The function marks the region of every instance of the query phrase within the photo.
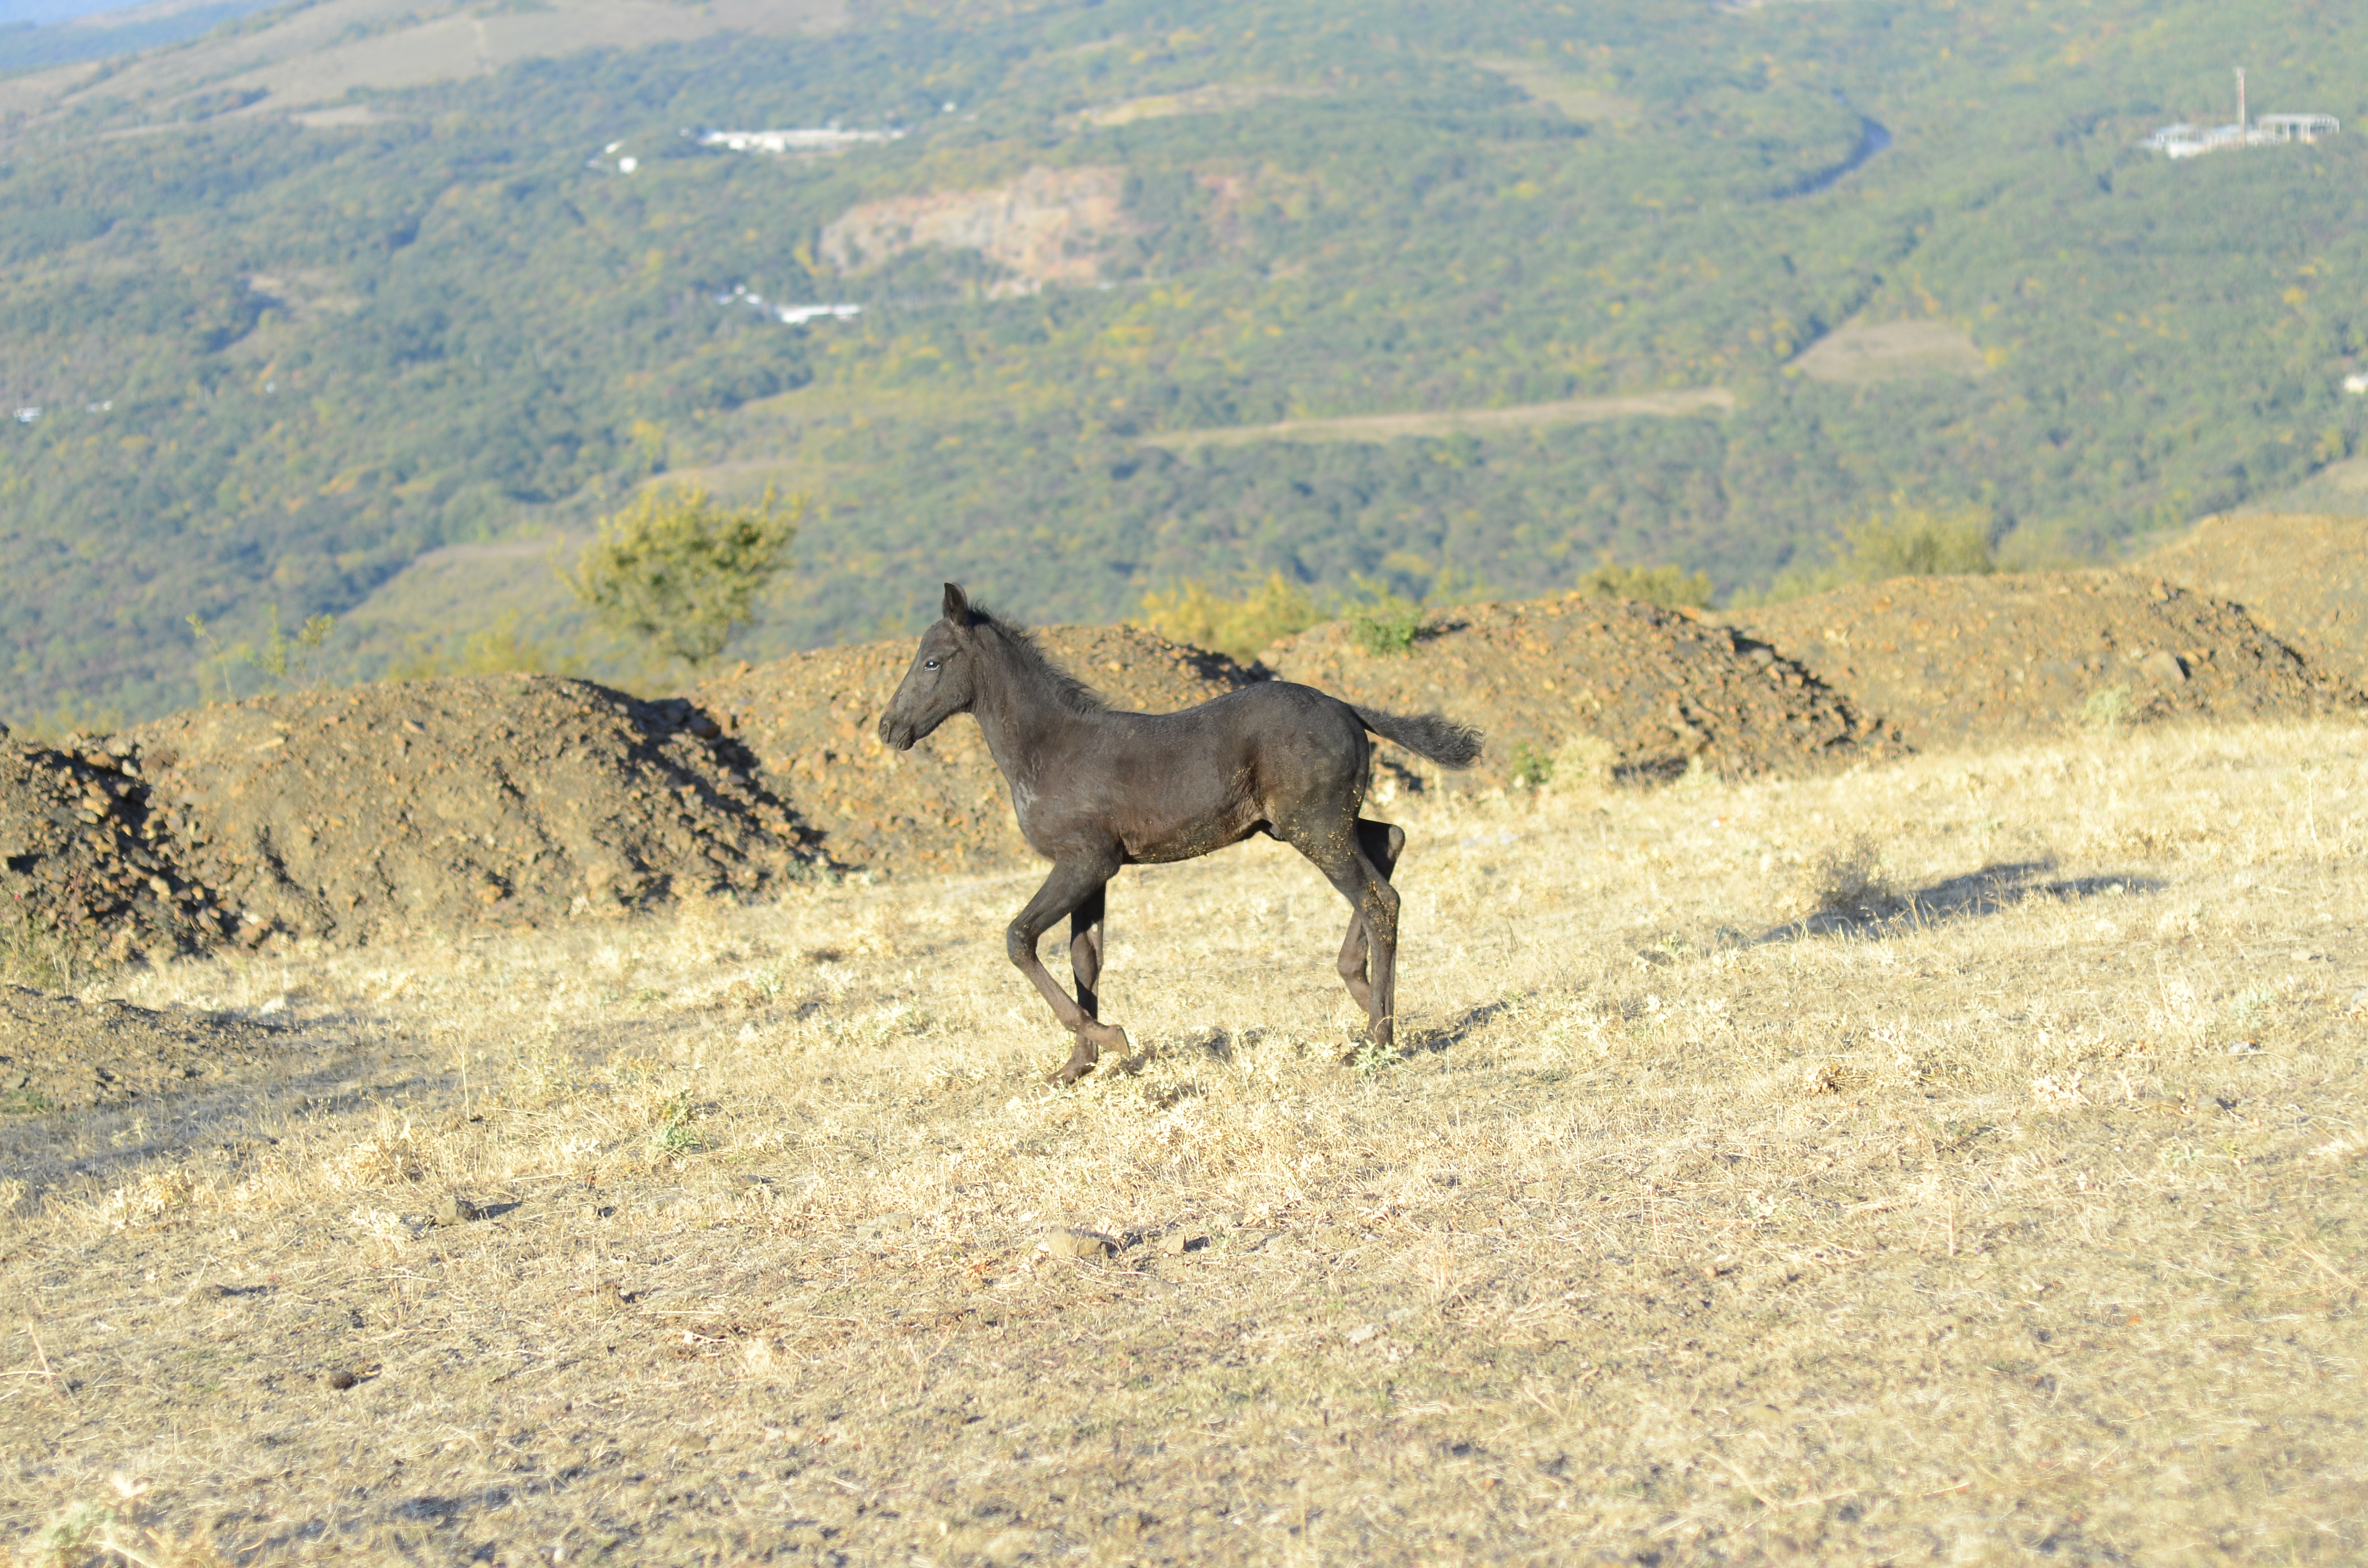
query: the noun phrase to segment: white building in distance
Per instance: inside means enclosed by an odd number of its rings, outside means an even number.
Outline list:
[[[2236,71],[2238,115],[2233,123],[2206,127],[2181,122],[2161,129],[2145,140],[2145,145],[2175,160],[2214,152],[2256,146],[2298,142],[2312,143],[2340,132],[2340,122],[2335,116],[2318,113],[2289,113],[2263,115],[2257,123],[2248,116],[2244,71]]]
[[[825,127],[753,131],[706,131],[698,135],[700,144],[723,147],[736,152],[759,152],[776,154],[812,154],[838,153],[857,146],[892,142],[905,134],[902,130],[865,131]]]

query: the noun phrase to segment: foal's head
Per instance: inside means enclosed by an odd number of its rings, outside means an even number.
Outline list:
[[[979,653],[976,628],[979,619],[960,585],[945,585],[942,618],[925,631],[913,663],[880,722],[879,732],[882,741],[899,750],[907,750],[954,714],[971,710],[977,698]]]

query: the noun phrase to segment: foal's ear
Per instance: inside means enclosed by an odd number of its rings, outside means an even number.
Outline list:
[[[967,629],[972,623],[972,613],[970,604],[962,588],[958,584],[947,583],[944,586],[942,608],[943,618],[955,629]]]

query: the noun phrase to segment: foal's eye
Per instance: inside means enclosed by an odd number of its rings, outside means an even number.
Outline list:
[[[924,667],[930,670],[938,670],[940,666],[940,661],[933,658],[924,661]]]

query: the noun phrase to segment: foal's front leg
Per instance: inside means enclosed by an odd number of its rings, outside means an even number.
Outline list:
[[[1082,1006],[1065,992],[1042,962],[1037,946],[1045,930],[1090,903],[1098,910],[1101,907],[1106,885],[1118,868],[1114,861],[1090,862],[1058,862],[1040,891],[1007,929],[1007,945],[1009,960],[1026,974],[1053,1008],[1059,1022],[1076,1036],[1069,1062],[1052,1077],[1057,1082],[1073,1082],[1093,1069],[1103,1047],[1114,1047],[1123,1054],[1129,1043],[1122,1029],[1099,1022],[1091,1014],[1091,1006]],[[1096,936],[1094,970],[1099,978],[1099,942]],[[1089,999],[1094,994],[1088,983],[1079,987]],[[1077,962],[1073,941],[1073,968]]]
[[[1069,949],[1077,1004],[1087,1018],[1099,1020],[1098,981],[1103,956],[1103,925],[1105,921],[1107,884],[1099,888],[1071,912]]]

